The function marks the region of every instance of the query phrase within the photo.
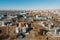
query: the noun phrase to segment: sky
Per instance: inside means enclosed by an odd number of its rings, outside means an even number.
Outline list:
[[[24,9],[22,10],[27,9],[60,9],[60,0],[0,0],[0,10],[8,10],[12,9],[19,10]]]

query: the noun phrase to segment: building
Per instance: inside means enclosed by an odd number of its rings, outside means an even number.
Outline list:
[[[34,20],[47,20],[47,17],[38,15],[37,14],[34,18]]]
[[[7,17],[8,16],[4,14],[0,14],[0,20],[1,20]]]

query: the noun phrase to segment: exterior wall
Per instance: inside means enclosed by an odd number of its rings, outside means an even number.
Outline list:
[[[2,34],[1,32],[0,36],[3,35],[8,35],[9,34],[8,31],[8,27],[0,27],[0,30],[2,30]]]
[[[53,38],[48,38],[48,40],[60,40],[60,37],[51,37]]]

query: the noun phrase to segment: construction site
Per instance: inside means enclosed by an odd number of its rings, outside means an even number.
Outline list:
[[[31,10],[33,11],[29,10],[28,11],[24,10],[14,11],[9,10],[11,11],[0,11],[0,40],[60,40],[60,10]]]

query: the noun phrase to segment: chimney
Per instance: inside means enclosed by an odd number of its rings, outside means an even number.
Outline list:
[[[21,29],[21,22],[19,22],[19,26]]]
[[[50,31],[51,29],[51,25],[47,25],[50,27],[48,27]]]
[[[2,26],[5,26],[3,20],[2,22]]]
[[[26,27],[28,27],[28,24],[26,24]]]
[[[55,29],[54,32],[55,36],[57,33],[57,29]]]

